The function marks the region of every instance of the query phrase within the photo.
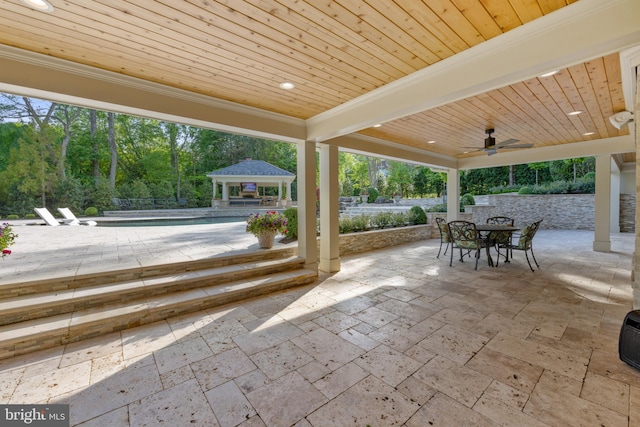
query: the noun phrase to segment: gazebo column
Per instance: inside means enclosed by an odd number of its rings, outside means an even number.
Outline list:
[[[229,199],[229,192],[228,185],[227,181],[223,181],[222,186],[222,200],[224,201],[228,201]]]
[[[338,197],[339,192],[338,173],[338,146],[321,146],[320,151],[320,258],[319,270],[326,272],[335,272],[340,271],[339,244],[339,201]]]
[[[306,141],[297,143],[297,162],[298,192],[298,255],[305,259],[304,267],[314,271],[318,271],[318,260],[316,220],[316,199],[315,195],[316,177],[316,162],[315,143],[310,141]]]
[[[291,181],[287,181],[286,184],[286,192],[287,202],[287,206],[291,206],[293,199],[292,200],[291,189]]]

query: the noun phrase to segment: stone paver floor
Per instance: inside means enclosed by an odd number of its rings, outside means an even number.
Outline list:
[[[341,272],[323,275],[316,284],[140,327],[0,362],[1,403],[69,403],[72,426],[348,426],[496,426],[640,426],[640,372],[619,361],[617,348],[621,322],[631,307],[631,257],[634,234],[612,235],[612,253],[592,252],[593,232],[541,230],[533,242],[541,268],[531,273],[522,253],[516,253],[512,263],[489,268],[483,255],[477,272],[468,261],[449,266],[449,257],[436,258],[439,242],[435,239],[343,258]]]

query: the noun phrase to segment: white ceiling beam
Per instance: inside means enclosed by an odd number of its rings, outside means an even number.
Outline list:
[[[544,147],[527,149],[520,149],[508,151],[502,151],[497,154],[490,156],[484,155],[461,159],[458,160],[457,165],[459,169],[473,169],[542,162],[572,158],[586,157],[600,155],[611,155],[631,152],[635,152],[635,142],[632,135],[627,135],[618,137]]]
[[[640,44],[640,0],[581,0],[430,66],[307,120],[308,129],[307,140],[318,142],[364,129],[379,123],[383,123],[483,93],[501,87],[535,77],[550,70],[563,68]]]

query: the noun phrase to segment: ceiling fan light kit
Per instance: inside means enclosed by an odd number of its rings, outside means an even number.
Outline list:
[[[614,127],[618,129],[622,129],[626,125],[634,121],[634,116],[632,112],[627,111],[623,111],[615,114],[609,117],[610,122]]]
[[[512,145],[520,141],[519,140],[511,138],[496,144],[496,140],[492,135],[496,130],[492,128],[489,128],[484,131],[488,135],[484,142],[484,148],[475,151],[482,151],[486,152],[489,156],[493,155],[497,153],[499,149],[516,149],[531,148],[534,144],[528,143]]]

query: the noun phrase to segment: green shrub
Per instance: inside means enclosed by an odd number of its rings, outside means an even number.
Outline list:
[[[354,232],[355,228],[354,229],[353,219],[349,217],[343,217],[339,218],[339,234],[343,234],[350,233]]]
[[[371,221],[373,226],[379,228],[383,228],[388,227],[391,223],[392,225],[392,213],[388,212],[377,212],[377,213],[373,215]]]
[[[419,206],[412,206],[409,212],[409,222],[413,224],[426,224],[427,218],[424,209]]]
[[[533,190],[532,188],[527,186],[522,186],[518,192],[518,194],[533,194]]]
[[[10,220],[15,220],[20,218],[19,215],[15,214],[11,214],[7,216],[7,219]]]
[[[365,231],[370,229],[370,215],[364,214],[356,216],[355,216],[351,218],[352,221],[353,231]]]
[[[286,209],[283,213],[287,220],[287,229],[285,235],[287,238],[296,239],[298,238],[298,211],[296,207],[292,207]]]
[[[372,187],[367,188],[367,190],[369,194],[368,202],[371,203],[375,202],[375,200],[379,197],[379,193],[378,190]]]
[[[98,209],[95,207],[89,207],[85,209],[84,214],[86,216],[97,216],[98,214]]]
[[[36,215],[32,213],[29,213],[25,215],[25,219],[35,219],[36,217]]]
[[[437,204],[427,209],[427,212],[436,212],[440,213],[447,212],[447,204],[441,203],[443,204]]]
[[[401,226],[405,226],[408,221],[408,216],[406,213],[402,212],[396,212],[391,214],[391,224],[389,225],[396,227]]]
[[[475,205],[475,200],[472,194],[469,193],[463,194],[460,199],[460,203],[461,207],[469,205]]]

